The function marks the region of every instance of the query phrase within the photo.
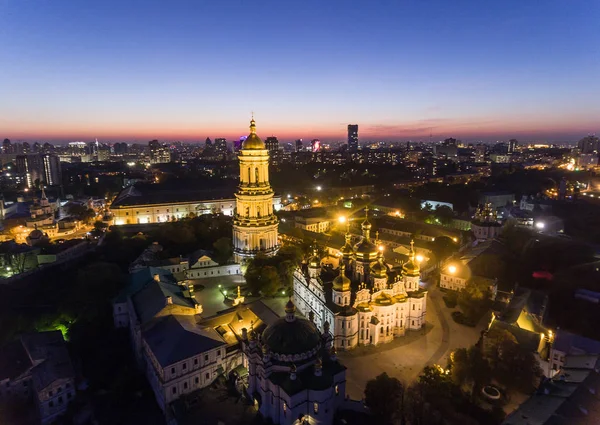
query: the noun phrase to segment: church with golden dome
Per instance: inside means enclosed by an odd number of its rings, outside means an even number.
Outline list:
[[[239,154],[240,180],[237,192],[235,193],[236,203],[233,226],[233,244],[235,261],[240,262],[259,253],[274,255],[278,249],[278,220],[273,211],[273,201],[274,193],[269,182],[269,153],[264,143],[256,133],[256,124],[253,117],[250,123],[250,134],[244,142]]]
[[[371,239],[371,224],[366,211],[366,216],[361,226],[362,236],[358,244],[352,245],[352,236],[348,229],[345,236],[345,244],[340,249],[341,255],[336,277],[327,281],[326,275],[321,267],[321,262],[316,249],[305,270],[297,270],[294,276],[294,300],[299,311],[306,316],[314,317],[314,323],[322,329],[327,326],[333,337],[333,345],[336,349],[347,350],[360,345],[375,345],[392,341],[396,337],[404,336],[407,331],[422,329],[425,323],[427,292],[420,284],[420,270],[412,241],[407,261],[399,266],[390,265],[385,260],[382,247],[377,239]]]

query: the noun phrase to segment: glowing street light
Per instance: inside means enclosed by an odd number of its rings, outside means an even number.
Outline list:
[[[458,238],[454,237],[452,238],[453,242],[457,243],[458,242]]]
[[[347,219],[344,215],[338,217],[338,222],[342,224],[346,222],[347,220]]]
[[[537,222],[536,224],[535,222],[535,227],[540,230],[545,228],[545,223],[543,222]]]
[[[452,265],[451,264],[448,268],[448,271],[452,274],[456,273],[457,269],[456,266]]]
[[[380,252],[383,252],[384,248],[383,244],[382,246],[381,244],[378,248]]]
[[[425,259],[424,258],[423,256],[419,254],[420,255],[416,255],[416,257],[415,257],[417,261],[418,262],[420,263],[421,262]]]
[[[320,186],[316,186],[316,190],[319,191],[323,190],[321,189],[323,188],[319,185]]]

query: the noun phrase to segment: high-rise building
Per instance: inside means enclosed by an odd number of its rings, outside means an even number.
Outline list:
[[[515,139],[510,139],[508,143],[508,153],[511,154],[515,152],[518,144],[518,141]]]
[[[224,138],[216,138],[214,144],[216,152],[219,155],[223,155],[227,154],[227,146],[226,139]]]
[[[208,147],[212,147],[212,142],[210,138],[208,136],[205,140],[205,147],[210,148]]]
[[[269,152],[270,156],[271,155],[275,152],[279,151],[279,142],[277,138],[278,137],[272,136],[266,138],[265,143],[266,148]]]
[[[236,199],[236,207],[233,225],[233,241],[235,258],[238,262],[261,253],[272,255],[278,251],[278,220],[273,211],[273,201],[274,193],[269,182],[269,153],[263,141],[257,136],[255,122],[252,118],[250,125],[250,133],[244,142],[238,156],[240,169],[240,179],[238,190],[235,195]]]
[[[578,146],[580,153],[585,154],[598,154],[600,150],[600,140],[598,137],[589,135],[585,137],[578,142]]]
[[[2,153],[6,154],[10,154],[14,153],[14,148],[9,139],[4,139],[2,147]]]
[[[58,156],[50,154],[33,154],[29,155],[17,155],[16,162],[17,173],[26,174],[27,186],[31,188],[43,184],[51,186],[56,185],[60,185],[62,180],[60,161]]]
[[[128,153],[128,147],[127,143],[123,142],[124,143],[115,143],[113,147],[113,150],[116,155],[122,155]]]
[[[295,151],[298,152],[302,151],[303,147],[303,144],[302,139],[297,139],[295,142]]]
[[[358,125],[356,124],[349,124],[348,127],[348,150],[350,151],[354,151],[358,150]]]
[[[160,143],[156,140],[152,140],[148,144],[150,151],[150,161],[152,164],[167,163],[171,162],[171,153],[169,147]]]
[[[481,163],[485,162],[486,146],[487,145],[481,144],[477,144],[475,147],[474,151],[475,155],[475,162],[480,163]]]

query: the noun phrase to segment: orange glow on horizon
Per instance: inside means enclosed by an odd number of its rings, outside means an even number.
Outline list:
[[[5,128],[2,136],[15,140],[91,140],[95,138],[106,141],[143,141],[155,139],[163,140],[202,141],[206,138],[225,137],[229,142],[248,134],[247,122],[237,122],[233,125],[222,123],[208,123],[140,122],[132,122],[76,122],[72,123],[54,122],[12,122],[12,128]],[[545,120],[525,122],[493,121],[482,119],[481,121],[463,122],[459,120],[439,120],[432,128],[434,142],[451,136],[461,139],[471,139],[495,138],[499,133],[519,137],[539,137],[539,134],[585,134],[585,128],[591,128],[592,124],[581,119],[566,123],[555,119],[550,126]],[[309,125],[305,123],[274,123],[257,119],[257,133],[263,138],[274,135],[282,141],[290,141],[300,138],[307,140],[318,138],[325,141],[345,141],[347,137],[345,125],[320,123],[316,125]],[[423,126],[423,122],[418,121],[392,125],[368,124],[359,124],[359,137],[361,141],[390,140],[401,140],[428,141],[430,129]]]

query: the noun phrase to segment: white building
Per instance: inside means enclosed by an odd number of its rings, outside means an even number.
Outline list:
[[[298,271],[294,275],[294,298],[300,312],[312,319],[322,331],[327,323],[333,336],[336,349],[350,349],[360,345],[375,345],[391,341],[396,337],[405,335],[406,330],[419,330],[425,325],[427,291],[420,287],[420,271],[412,243],[408,260],[401,268],[394,270],[385,263],[382,250],[370,240],[371,225],[366,218],[362,225],[363,239],[352,248],[350,234],[346,233],[346,244],[341,248],[342,256],[340,260],[339,275],[330,283],[323,282],[320,276],[321,268],[321,260],[315,255],[309,262],[307,276]]]

